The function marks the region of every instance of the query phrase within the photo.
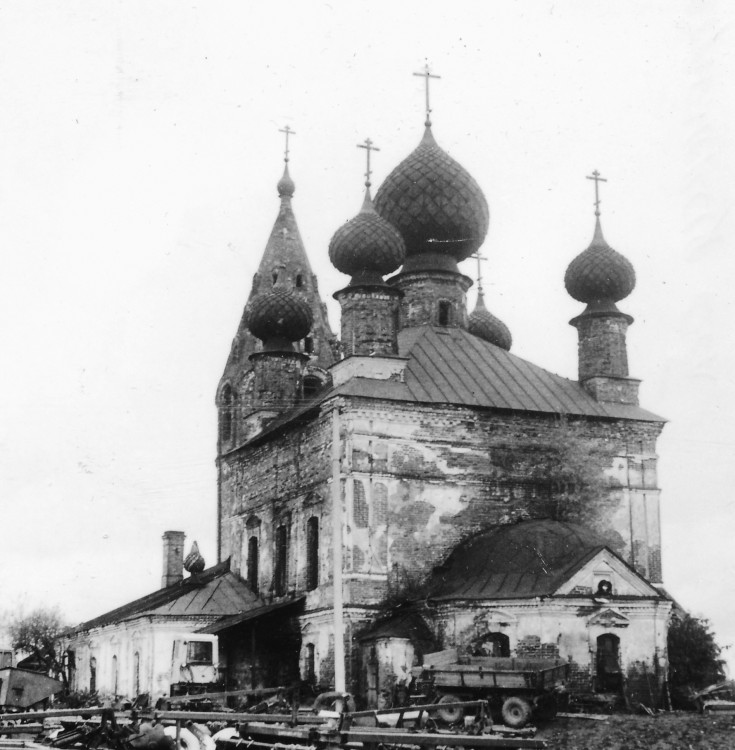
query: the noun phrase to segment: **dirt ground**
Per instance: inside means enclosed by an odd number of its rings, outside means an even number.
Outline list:
[[[615,715],[603,721],[573,718],[559,718],[538,730],[537,738],[547,740],[549,749],[558,750],[735,750],[735,715],[702,715],[695,713],[676,712],[663,714],[653,717],[638,715]]]

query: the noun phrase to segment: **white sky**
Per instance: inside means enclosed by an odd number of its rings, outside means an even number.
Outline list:
[[[733,336],[733,96],[735,10],[727,0],[635,2],[435,2],[135,2],[10,0],[0,4],[0,387],[0,483],[2,538],[0,580],[3,608],[57,603],[71,622],[87,619],[158,587],[161,573],[161,534],[179,528],[198,541],[208,564],[215,562],[215,389],[278,206],[275,186],[282,169],[282,126],[293,127],[291,172],[297,186],[293,207],[335,329],[340,325],[332,293],[347,281],[327,261],[331,233],[360,209],[365,154],[354,146],[369,135],[382,150],[373,157],[375,185],[417,145],[423,130],[423,81],[410,75],[428,59],[442,79],[431,88],[435,137],[479,181],[491,207],[491,228],[484,248],[487,304],[513,331],[515,353],[560,374],[576,378],[576,331],[566,323],[583,308],[564,293],[563,276],[568,262],[589,244],[593,229],[593,185],[583,178],[597,167],[609,181],[602,189],[603,230],[610,244],[634,262],[639,286],[619,307],[637,318],[628,335],[631,375],[642,378],[641,405],[670,419],[660,443],[665,583],[684,605],[711,618],[721,641],[735,643],[734,559],[732,554],[735,402]]]

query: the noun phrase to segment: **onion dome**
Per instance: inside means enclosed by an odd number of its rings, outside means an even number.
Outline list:
[[[622,255],[609,246],[603,236],[598,215],[594,236],[590,246],[573,260],[567,268],[564,281],[567,292],[576,300],[589,304],[604,302],[614,303],[628,296],[635,287],[635,272],[631,263]]]
[[[189,553],[184,560],[184,567],[190,574],[197,574],[203,571],[205,567],[205,561],[199,551],[198,545],[196,541],[194,541]]]
[[[489,209],[483,193],[475,180],[464,168],[437,145],[428,125],[422,140],[417,148],[390,173],[376,194],[375,210],[398,229],[406,245],[408,258],[407,267],[421,267],[410,259],[418,255],[435,255],[434,266],[442,256],[447,260],[444,264],[449,270],[456,270],[456,262],[466,259],[478,249],[487,234],[489,222]]]
[[[339,271],[352,276],[351,285],[362,283],[383,283],[383,276],[392,272],[400,267],[405,257],[405,245],[399,232],[387,221],[379,216],[374,208],[369,187],[367,187],[363,204],[359,213],[336,231],[329,244],[329,256],[332,263]]]
[[[479,290],[475,310],[470,314],[468,329],[470,333],[478,337],[507,351],[510,350],[512,343],[512,337],[509,329],[503,322],[487,310],[484,303],[484,296],[481,290]]]
[[[283,282],[285,274],[279,273],[279,282],[267,293],[256,297],[250,304],[246,313],[248,330],[264,343],[264,350],[292,350],[292,342],[302,339],[309,334],[312,324],[312,314],[308,305],[301,297],[297,297]]]
[[[289,174],[288,165],[286,162],[283,175],[277,184],[278,195],[283,198],[284,197],[291,198],[295,191],[295,185]]]

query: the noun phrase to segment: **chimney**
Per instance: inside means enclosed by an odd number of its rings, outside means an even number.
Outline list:
[[[164,588],[183,581],[183,564],[185,533],[180,531],[166,531],[163,535],[163,571],[161,587]]]

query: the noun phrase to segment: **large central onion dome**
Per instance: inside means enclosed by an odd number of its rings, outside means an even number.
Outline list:
[[[566,271],[564,281],[567,291],[574,299],[588,304],[605,303],[614,303],[628,296],[635,287],[635,272],[631,263],[622,255],[610,247],[604,239],[598,216],[594,235],[590,246],[571,262]]]
[[[489,209],[483,193],[474,178],[457,162],[438,146],[430,129],[427,125],[423,139],[417,148],[390,173],[376,194],[375,210],[399,230],[406,245],[408,259],[403,271],[422,267],[413,258],[420,255],[438,256],[434,261],[456,271],[456,263],[469,257],[480,247],[487,233],[489,224]],[[441,263],[442,255],[449,263]]]
[[[405,257],[405,245],[399,232],[388,222],[377,214],[373,206],[369,188],[367,188],[363,205],[359,213],[336,231],[329,244],[329,256],[332,263],[339,271],[352,276],[351,285],[362,283],[383,283],[383,276],[399,268]]]
[[[292,342],[300,340],[307,336],[312,326],[312,313],[307,303],[284,286],[278,284],[268,293],[258,296],[250,303],[246,320],[248,328],[252,334],[263,342],[265,351],[285,350],[289,351],[293,350]],[[286,274],[280,273],[279,277]]]

